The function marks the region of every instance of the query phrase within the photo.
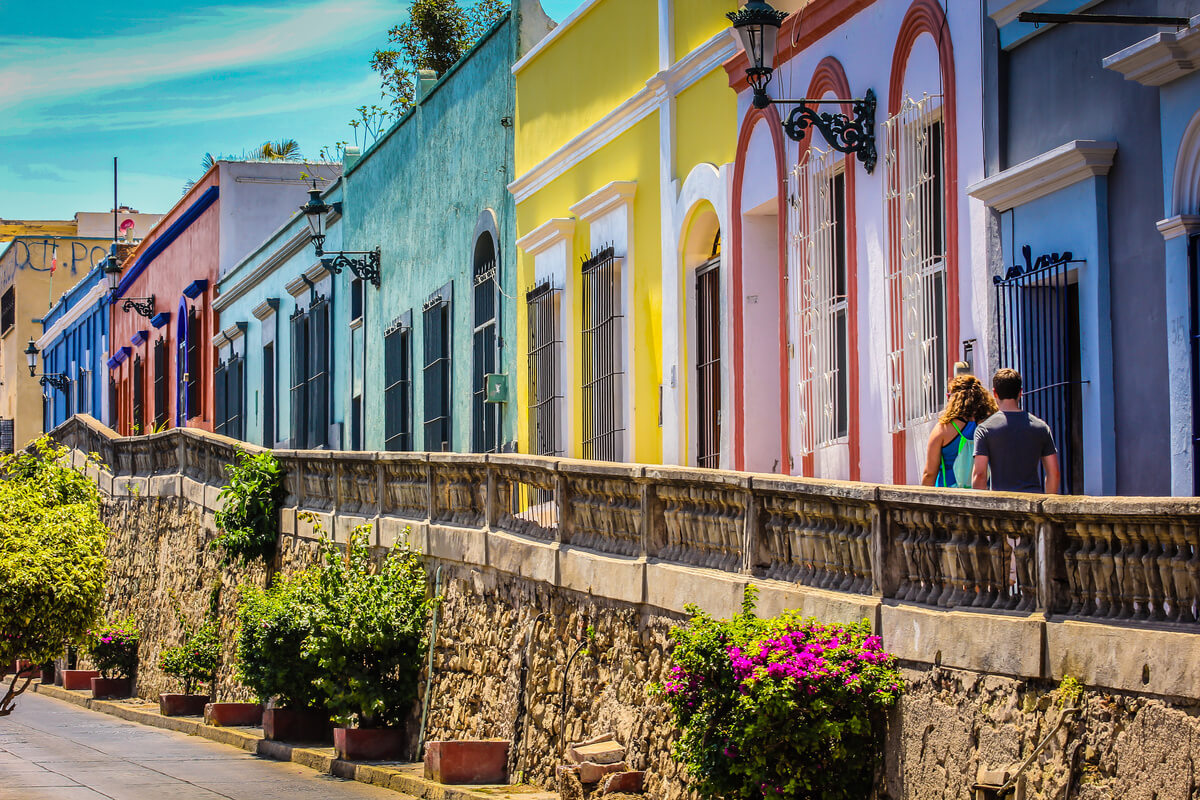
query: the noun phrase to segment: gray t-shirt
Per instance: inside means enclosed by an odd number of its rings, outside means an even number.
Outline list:
[[[988,456],[991,473],[991,489],[999,491],[1044,492],[1044,485],[1039,474],[1039,466],[1042,458],[1057,453],[1051,429],[1043,420],[1025,411],[1005,412],[1000,410],[976,427],[974,455]]]

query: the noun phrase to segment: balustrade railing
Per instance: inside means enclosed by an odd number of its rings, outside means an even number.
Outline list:
[[[621,556],[673,562],[936,608],[1061,615],[1088,619],[1141,621],[1196,628],[1200,623],[1200,499],[1049,497],[825,481],[686,468],[616,464],[508,454],[366,453],[278,450],[288,506],[363,517],[392,516],[435,525],[490,530]],[[220,486],[239,445],[229,439],[185,428],[142,437],[118,437],[89,418],[74,417],[52,433],[71,448],[96,453],[118,475],[182,474],[196,481]]]

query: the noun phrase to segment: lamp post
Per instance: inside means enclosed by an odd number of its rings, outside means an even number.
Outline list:
[[[877,159],[874,128],[875,124],[876,96],[870,88],[863,98],[822,99],[818,98],[772,99],[766,91],[774,71],[774,61],[779,30],[787,14],[772,7],[764,0],[750,0],[742,9],[727,14],[744,47],[749,63],[746,72],[748,82],[753,90],[753,105],[760,110],[770,105],[795,106],[781,124],[785,132],[794,142],[803,140],[809,127],[816,128],[832,148],[843,153],[855,155],[869,174],[873,172]],[[851,103],[852,115],[816,111],[816,105]]]
[[[380,285],[380,251],[378,247],[372,251],[341,251],[326,253],[323,248],[326,236],[324,228],[326,215],[333,210],[340,210],[340,203],[326,204],[321,197],[321,192],[313,181],[313,187],[308,191],[309,200],[299,208],[305,214],[310,230],[310,240],[314,246],[316,254],[326,268],[335,274],[339,274],[347,267],[356,277],[369,282],[378,289]]]
[[[39,384],[43,387],[49,385],[61,392],[66,393],[69,381],[66,375],[55,373],[40,375]],[[38,377],[36,373],[39,351],[32,337],[31,337],[24,352],[26,357],[31,378]]]

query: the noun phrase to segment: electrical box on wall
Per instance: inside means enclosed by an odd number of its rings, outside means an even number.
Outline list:
[[[508,378],[508,374],[497,373],[485,374],[485,401],[489,403],[506,403],[509,401]]]

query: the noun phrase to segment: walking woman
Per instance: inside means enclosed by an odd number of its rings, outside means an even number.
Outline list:
[[[973,458],[975,430],[978,424],[997,412],[998,408],[992,396],[975,376],[960,374],[953,378],[949,385],[946,405],[928,440],[926,461],[922,475],[922,485],[952,488],[971,488],[970,474]],[[964,459],[963,464],[957,464],[960,458]]]

